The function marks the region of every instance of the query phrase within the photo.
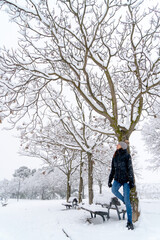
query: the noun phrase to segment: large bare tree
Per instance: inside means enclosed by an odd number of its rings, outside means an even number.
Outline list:
[[[45,90],[51,86],[56,89],[58,88],[60,93],[65,84],[69,85],[70,89],[76,91],[97,113],[106,118],[118,140],[128,140],[133,131],[135,130],[142,116],[143,112],[148,114],[154,110],[152,106],[159,96],[159,91],[160,57],[159,53],[160,45],[159,37],[160,23],[160,9],[157,1],[156,6],[145,6],[146,1],[141,0],[116,1],[118,0],[87,0],[83,1],[73,0],[59,0],[56,5],[55,1],[45,0],[25,0],[21,3],[12,0],[2,0],[0,3],[2,9],[7,6],[7,10],[9,15],[14,22],[18,24],[21,36],[19,42],[19,49],[13,50],[1,49],[0,59],[1,83],[2,88],[0,94],[5,107],[3,110],[3,116],[12,115],[14,123],[24,116],[30,113],[29,117],[32,118],[32,122],[39,117],[40,111],[44,106]],[[133,216],[135,222],[138,218],[137,200],[134,199],[133,206],[135,215]]]

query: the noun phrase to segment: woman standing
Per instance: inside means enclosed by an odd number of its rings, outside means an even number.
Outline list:
[[[124,142],[119,142],[117,146],[117,149],[113,157],[112,162],[111,170],[109,178],[108,185],[110,187],[112,187],[112,191],[114,195],[120,199],[126,206],[127,216],[128,219],[126,228],[133,230],[134,228],[132,221],[132,210],[130,200],[130,189],[134,187],[134,177],[132,163],[130,154],[127,151],[127,144]],[[119,191],[119,190],[122,185],[123,187],[123,196]],[[112,184],[112,180],[114,179],[113,186]]]

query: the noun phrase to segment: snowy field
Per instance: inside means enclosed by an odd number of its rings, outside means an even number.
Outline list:
[[[0,207],[0,240],[65,240],[69,239],[76,240],[98,240],[102,239],[111,240],[131,240],[135,239],[146,240],[160,240],[160,200],[140,200],[141,212],[141,216],[139,222],[135,224],[135,229],[132,231],[126,229],[126,220],[118,220],[116,213],[112,209],[111,214],[111,218],[107,221],[103,222],[100,216],[92,220],[92,223],[89,223],[85,220],[90,217],[90,213],[86,211],[74,209],[66,210],[62,204],[62,200],[21,200],[18,202],[15,200],[10,200],[6,207]]]

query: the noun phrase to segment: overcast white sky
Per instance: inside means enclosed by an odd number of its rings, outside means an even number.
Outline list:
[[[15,137],[13,136],[17,133],[14,131],[10,131],[2,130],[5,126],[3,122],[0,126],[0,180],[3,180],[5,178],[10,179],[15,169],[19,168],[21,166],[27,166],[32,169],[33,168],[43,167],[42,166],[42,161],[39,159],[32,158],[20,156],[18,153],[20,144],[19,140]],[[160,182],[160,172],[150,172],[145,170],[145,161],[148,157],[148,152],[144,149],[143,142],[141,139],[141,135],[139,131],[138,133],[133,133],[133,134],[130,140],[131,144],[135,145],[138,152],[138,159],[143,167],[142,172],[142,177],[141,182]],[[10,47],[15,46],[17,43],[17,29],[15,25],[8,22],[8,18],[6,14],[2,13],[2,11],[0,11],[0,47],[4,46],[4,44],[7,48]]]
[[[4,178],[11,179],[13,174],[15,170],[21,166],[27,166],[32,169],[35,168],[42,167],[42,161],[39,159],[20,156],[18,153],[19,149],[20,143],[19,139],[16,138],[16,131],[14,130],[4,130],[5,126],[7,125],[3,122],[0,126],[0,154],[1,152],[0,159],[0,180],[3,180]],[[0,11],[0,48],[4,46],[5,46],[9,48],[13,47],[17,45],[17,33],[18,29],[16,25],[14,23],[10,23],[6,13]]]
[[[22,156],[18,153],[20,145],[20,141],[16,136],[16,131],[12,130],[4,130],[5,124],[1,124],[0,127],[0,173],[0,180],[3,180],[4,178],[9,179],[11,179],[13,174],[15,170],[22,166],[26,166],[30,168],[30,169],[42,167],[42,161],[39,159]]]

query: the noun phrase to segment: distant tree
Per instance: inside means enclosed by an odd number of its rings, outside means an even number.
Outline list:
[[[43,200],[50,199],[54,199],[56,196],[56,192],[58,196],[58,194],[60,190],[57,188],[60,187],[64,192],[64,188],[61,186],[57,186],[57,182],[61,180],[59,179],[63,179],[62,173],[58,178],[58,175],[54,172],[55,173],[51,172],[50,174],[47,174],[47,170],[42,168],[43,169],[38,169],[35,173],[35,174],[24,180],[21,190],[26,198],[33,199],[39,199]],[[57,180],[56,178],[57,176]]]
[[[142,132],[143,139],[145,143],[146,149],[149,153],[151,153],[152,158],[147,160],[150,162],[150,168],[154,170],[156,170],[160,168],[160,108],[158,104],[157,108],[157,112],[159,112],[151,118],[146,121],[143,127]]]
[[[4,180],[0,182],[0,200],[3,201],[8,201],[6,200],[10,197],[10,193],[9,180],[5,179]]]
[[[34,174],[32,174],[27,177],[22,181],[21,181],[19,194],[18,199],[20,198],[29,199],[43,199],[41,200],[49,199],[62,198],[66,197],[66,180],[63,173],[57,168],[53,169],[52,170],[47,167],[43,167],[35,171],[36,170],[30,172],[34,172]],[[17,198],[17,188],[19,185],[19,178],[17,176],[10,180],[10,181],[5,179],[2,181],[0,181],[0,200],[6,200],[9,198]]]
[[[58,122],[60,121],[54,121],[42,128],[34,129],[34,131],[30,132],[24,134],[24,130],[21,131],[21,153],[28,156],[36,157],[41,158],[51,171],[57,168],[61,170],[66,177],[67,197],[67,202],[71,194],[71,177],[80,165],[80,152],[74,139],[68,132],[64,130],[63,125]]]
[[[27,178],[31,175],[31,171],[28,167],[24,166],[20,167],[19,169],[15,170],[14,174],[13,175],[18,181],[17,196],[17,200],[19,200],[20,194],[21,182],[23,182],[25,178]]]
[[[15,171],[13,175],[15,177],[17,177],[24,180],[25,178],[29,177],[30,174],[31,176],[31,169],[27,168],[29,167],[23,166],[18,169],[16,170]]]
[[[72,150],[72,151],[66,148],[63,148],[62,153],[64,154],[61,157],[61,163],[58,168],[66,175],[67,181],[67,192],[66,196],[67,202],[71,196],[71,178],[72,176],[77,170],[79,166],[79,161],[77,161],[80,155],[79,155],[78,151]]]
[[[111,163],[113,152],[112,146],[110,149],[110,146],[106,143],[104,142],[99,146],[94,149],[93,157],[94,165],[94,180],[97,184],[98,182],[99,189],[99,193],[102,194],[102,187],[105,183],[106,186],[108,183],[108,179],[110,171],[111,165]],[[108,146],[105,146],[106,145]]]

